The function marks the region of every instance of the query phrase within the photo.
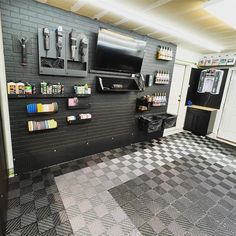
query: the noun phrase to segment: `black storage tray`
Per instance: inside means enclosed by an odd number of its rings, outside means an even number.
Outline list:
[[[163,120],[163,128],[165,129],[170,128],[176,126],[177,115],[176,117],[176,115],[168,114],[164,114],[163,116],[162,114]]]
[[[148,133],[152,133],[154,132],[161,131],[163,128],[163,117],[160,115],[150,115],[148,116],[143,116],[139,117],[139,129]]]

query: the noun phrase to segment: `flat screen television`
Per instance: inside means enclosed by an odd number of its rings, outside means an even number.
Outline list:
[[[98,36],[96,53],[95,62],[95,69],[99,70],[108,71],[118,72],[133,73],[140,73],[142,65],[146,43],[145,41],[135,39],[131,37],[114,32],[106,29],[100,28]]]

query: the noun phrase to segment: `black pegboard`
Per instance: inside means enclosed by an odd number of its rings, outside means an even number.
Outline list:
[[[74,85],[80,83],[86,83],[90,85],[92,89],[92,96],[85,98],[81,98],[81,102],[91,104],[91,108],[85,111],[92,114],[93,119],[90,123],[78,125],[68,125],[66,121],[66,116],[77,114],[79,110],[67,110],[67,98],[43,98],[21,99],[9,99],[10,117],[14,159],[15,159],[15,169],[16,173],[23,172],[70,160],[96,152],[124,145],[129,143],[147,139],[148,137],[138,130],[137,118],[140,114],[136,112],[136,98],[149,94],[164,92],[169,96],[170,85],[156,85],[149,87],[143,92],[131,92],[119,94],[111,93],[99,93],[96,89],[96,78],[99,74],[95,72],[90,73],[84,78],[43,75],[39,75],[37,36],[38,29],[47,26],[53,28],[57,28],[60,24],[66,32],[70,32],[73,27],[78,33],[83,33],[89,38],[89,66],[88,71],[93,68],[95,54],[97,35],[99,27],[107,28],[120,33],[129,35],[137,39],[146,40],[147,44],[146,48],[141,72],[145,74],[153,74],[158,70],[168,70],[171,78],[173,71],[174,61],[156,61],[155,56],[158,45],[162,45],[167,47],[171,47],[175,56],[176,50],[176,45],[147,37],[92,20],[81,16],[45,5],[32,0],[18,0],[20,1],[1,2],[3,33],[5,59],[7,80],[30,82],[38,85],[41,81],[46,81],[52,83],[60,82],[65,85],[65,93],[70,94]],[[42,118],[49,119],[53,118],[58,121],[58,129],[45,133],[29,134],[27,130],[27,121],[30,120],[26,112],[26,104],[38,102],[46,103],[57,102],[59,106],[59,112],[52,115],[45,116]],[[13,51],[13,47],[12,35],[17,35],[21,32],[25,32],[31,34],[32,48],[32,55],[28,55],[28,63],[27,67],[21,67],[21,62],[20,53]],[[160,107],[149,112],[162,113],[166,113],[166,107]],[[7,17],[8,10],[15,17]],[[157,133],[156,137],[161,136],[163,133]],[[19,12],[22,14],[14,14],[14,10]]]

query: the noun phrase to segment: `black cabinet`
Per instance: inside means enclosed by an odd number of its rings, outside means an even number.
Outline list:
[[[211,133],[213,130],[214,123],[216,115],[216,109],[209,108],[205,107],[196,106],[192,106],[187,108],[186,118],[185,119],[184,130],[192,131],[194,133],[198,135],[205,135]]]
[[[4,235],[4,231],[6,219],[7,203],[7,187],[8,183],[6,162],[4,146],[3,139],[3,135],[2,124],[1,113],[0,116],[0,236],[3,235]]]

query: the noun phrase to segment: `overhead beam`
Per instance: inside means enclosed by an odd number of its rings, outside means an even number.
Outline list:
[[[142,12],[145,13],[153,9],[157,8],[166,4],[174,0],[160,0],[158,1],[154,2],[156,3],[151,4],[145,8],[144,9]],[[120,25],[130,20],[126,19],[128,18],[125,18],[113,24],[116,26]]]
[[[72,13],[73,12],[76,12],[84,6],[87,2],[87,0],[78,0],[71,8]]]

